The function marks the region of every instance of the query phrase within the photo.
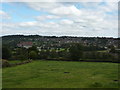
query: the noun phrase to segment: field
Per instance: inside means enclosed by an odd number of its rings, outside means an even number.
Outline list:
[[[91,62],[76,62],[58,61],[32,61],[34,62],[22,65],[21,65],[14,67],[4,68],[3,71],[3,88],[100,88],[117,88],[118,86],[118,64],[116,63],[109,63]]]
[[[14,61],[9,61],[10,64],[14,64],[22,62],[23,61],[17,60],[12,60]]]

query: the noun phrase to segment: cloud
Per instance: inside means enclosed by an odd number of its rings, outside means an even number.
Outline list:
[[[32,2],[26,2],[25,4],[29,7],[35,10],[39,10],[37,11],[44,10],[42,11],[46,10],[45,11],[47,10],[48,11],[55,8],[60,7],[62,4],[54,2],[34,2],[36,3]]]
[[[65,20],[61,20],[60,23],[61,24],[65,25],[68,24],[69,25],[75,23],[71,20],[63,19]]]
[[[31,0],[2,0],[2,2],[104,2],[102,1],[111,2],[118,2],[120,0],[33,0],[35,1]]]
[[[11,17],[5,12],[1,10],[0,11],[0,18],[3,19],[10,19]]]
[[[36,19],[40,21],[42,21],[50,19],[59,19],[61,17],[54,15],[43,15],[41,16],[37,16]]]
[[[17,24],[18,26],[25,27],[31,27],[36,26],[37,22],[35,21],[31,22],[24,22]]]
[[[77,9],[74,5],[70,6],[65,7],[67,6],[65,6],[59,7],[52,10],[51,9],[51,13],[58,15],[73,15],[77,16],[81,15],[81,11]]]
[[[48,14],[44,14],[36,16],[34,21],[29,21],[13,23],[3,23],[3,34],[11,33],[12,34],[22,33],[27,34],[31,34],[50,35],[54,35],[61,36],[65,35],[70,36],[70,35],[75,36],[110,36],[117,37],[118,33],[118,29],[117,24],[118,26],[117,19],[117,12],[116,3],[112,3],[106,2],[104,4],[98,3],[100,2],[94,3],[77,3],[78,5],[82,5],[84,7],[80,8],[75,5],[76,3],[58,3],[54,2],[52,3],[26,3],[27,6],[33,10],[37,11],[38,12],[45,12]]]

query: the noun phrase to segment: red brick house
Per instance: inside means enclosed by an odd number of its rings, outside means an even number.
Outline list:
[[[20,42],[20,43],[16,45],[19,47],[21,47],[28,48],[33,46],[33,43],[31,42]]]

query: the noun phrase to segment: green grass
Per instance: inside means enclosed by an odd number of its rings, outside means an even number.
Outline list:
[[[118,64],[116,63],[106,63],[88,62],[75,62],[57,61],[34,61],[34,62],[14,67],[6,68],[3,69],[3,88],[100,88],[98,87],[105,88],[117,88],[118,86],[118,82],[113,80],[118,80]],[[63,73],[66,72],[68,73]]]
[[[14,64],[22,62],[23,61],[17,60],[13,60],[9,61],[10,64]]]
[[[101,50],[96,52],[103,52],[104,53],[109,52],[109,50]]]

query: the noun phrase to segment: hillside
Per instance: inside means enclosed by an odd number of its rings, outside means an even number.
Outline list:
[[[3,71],[3,88],[100,88],[117,88],[118,86],[118,64],[116,63],[102,63],[84,62],[75,62],[57,61],[34,61],[34,62],[27,64],[9,68],[4,68]]]
[[[80,43],[84,45],[93,45],[103,47],[107,47],[111,45],[115,46],[116,48],[118,45],[118,43],[120,40],[119,38],[113,38],[97,37],[77,37],[63,36],[59,37],[55,36],[47,36],[31,35],[26,36],[24,35],[10,35],[8,36],[2,36],[2,43],[3,45],[7,45],[13,48],[13,47],[17,47],[17,43],[18,44],[21,42],[32,42],[34,45],[44,47],[44,48],[49,47],[61,47],[65,44],[74,43]]]

